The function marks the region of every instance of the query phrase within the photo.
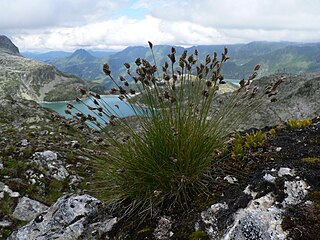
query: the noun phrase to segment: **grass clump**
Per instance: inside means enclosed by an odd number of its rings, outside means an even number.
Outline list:
[[[308,118],[307,119],[299,120],[293,120],[295,119],[288,120],[288,126],[291,128],[299,129],[304,128],[312,124],[312,120]]]
[[[93,102],[92,106],[86,105],[93,113],[86,115],[81,112],[73,113],[74,106],[69,103],[66,112],[81,120],[101,129],[100,133],[108,144],[109,157],[105,159],[97,157],[94,161],[94,174],[92,174],[92,184],[88,186],[90,191],[97,196],[111,202],[117,203],[121,202],[128,203],[128,212],[141,216],[153,216],[161,206],[165,204],[172,207],[177,206],[188,207],[190,200],[199,194],[211,195],[207,184],[212,174],[214,152],[227,140],[229,133],[236,129],[238,121],[257,107],[261,98],[274,95],[277,87],[284,79],[279,79],[265,90],[261,91],[256,87],[252,87],[251,83],[257,74],[258,66],[248,80],[241,80],[239,89],[229,96],[227,100],[221,101],[218,107],[214,107],[216,102],[217,92],[221,84],[225,84],[224,78],[221,72],[223,64],[229,59],[226,47],[219,60],[216,53],[211,56],[207,55],[203,63],[199,63],[197,50],[188,56],[187,50],[178,59],[174,47],[168,55],[168,60],[159,71],[152,51],[153,45],[149,42],[154,64],[139,58],[135,61],[135,69],[125,62],[127,77],[120,76],[120,81],[115,80],[112,76],[108,64],[104,64],[103,71],[114,82],[115,86],[110,92],[119,92],[119,99],[124,101],[134,110],[137,121],[137,126],[133,127],[130,118],[120,118],[121,109],[117,106],[112,106],[99,95],[82,89],[82,93],[87,95]],[[143,96],[143,102],[129,100],[138,95]],[[82,102],[81,98],[76,101]]]

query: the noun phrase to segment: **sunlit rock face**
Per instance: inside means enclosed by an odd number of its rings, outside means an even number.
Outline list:
[[[81,79],[63,74],[51,65],[46,63],[26,58],[21,56],[17,47],[5,36],[0,35],[0,99],[9,95],[14,98],[20,98],[38,101],[47,101],[70,100],[79,95],[77,89],[81,87],[85,86],[85,82]]]

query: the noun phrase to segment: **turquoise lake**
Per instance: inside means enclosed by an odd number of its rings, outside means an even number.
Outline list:
[[[112,110],[114,115],[116,115],[120,117],[124,117],[134,115],[134,112],[132,108],[125,102],[120,100],[117,95],[107,95],[101,97],[110,107]],[[65,111],[67,108],[66,106],[68,102],[46,102],[44,103],[40,103],[41,106],[55,111],[61,115],[68,118],[71,118],[71,115],[66,114]],[[76,102],[77,101],[70,101],[75,107],[85,114],[89,114],[93,115],[91,110],[88,109],[84,104]],[[84,99],[82,99],[83,102],[90,106],[95,106],[93,102],[88,98]],[[239,86],[239,80],[233,79],[225,79],[226,81],[234,84]],[[77,111],[73,109],[71,112],[76,113]],[[119,106],[119,109],[115,106]]]
[[[134,112],[130,106],[123,101],[122,101],[115,95],[107,95],[105,96],[101,96],[101,97],[109,106],[112,112],[112,114],[116,115],[120,117],[124,117],[134,115]],[[68,118],[71,118],[72,116],[65,113],[65,111],[67,108],[66,106],[68,102],[46,102],[44,103],[40,103],[41,106],[55,111],[61,115]],[[84,104],[76,102],[77,101],[68,101],[76,108],[71,110],[73,114],[78,112],[76,109],[80,110],[82,113],[94,115],[91,110],[88,109]],[[86,99],[82,99],[82,101],[86,104],[90,106],[95,106],[91,99],[87,98]],[[119,108],[116,107],[118,106]]]

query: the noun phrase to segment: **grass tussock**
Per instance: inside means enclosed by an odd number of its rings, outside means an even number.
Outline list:
[[[81,121],[89,123],[101,129],[102,138],[108,142],[108,148],[109,156],[105,159],[97,157],[94,161],[94,169],[93,180],[89,187],[90,192],[109,202],[117,203],[122,202],[128,203],[128,213],[144,217],[154,215],[163,204],[167,204],[171,206],[188,207],[188,203],[198,194],[211,194],[207,184],[213,173],[211,168],[214,167],[213,156],[228,138],[228,134],[234,130],[242,118],[259,106],[259,102],[262,98],[275,95],[277,86],[283,81],[282,77],[266,88],[261,90],[251,85],[252,81],[256,76],[260,66],[255,67],[253,74],[246,80],[241,80],[239,89],[224,100],[220,100],[218,107],[214,107],[217,102],[217,92],[220,85],[225,83],[222,71],[223,64],[229,59],[227,47],[219,59],[216,53],[211,56],[207,55],[203,63],[199,61],[197,49],[190,56],[186,51],[178,58],[174,47],[168,55],[168,61],[159,69],[153,54],[153,45],[149,41],[149,45],[153,58],[153,64],[144,59],[137,58],[133,67],[128,63],[123,63],[127,71],[127,76],[120,76],[119,81],[113,78],[108,64],[104,64],[103,71],[114,82],[115,86],[110,93],[119,93],[119,99],[125,101],[135,113],[138,127],[132,127],[131,118],[119,118],[116,112],[120,106],[112,106],[99,95],[82,89],[82,94],[86,94],[93,102],[92,106],[86,105],[93,113],[86,116],[83,112],[72,113],[73,105],[69,104],[66,113],[71,114]],[[253,142],[261,142],[254,138]],[[138,97],[144,100],[139,102]]]

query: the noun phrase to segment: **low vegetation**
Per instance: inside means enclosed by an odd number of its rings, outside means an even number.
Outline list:
[[[220,100],[217,108],[213,107],[217,100],[217,92],[220,86],[225,83],[222,71],[223,64],[229,59],[226,47],[219,60],[215,52],[213,56],[207,55],[204,63],[199,63],[197,49],[189,56],[186,50],[177,60],[175,47],[168,55],[169,61],[164,63],[160,71],[155,60],[152,43],[148,42],[154,60],[153,64],[144,59],[137,58],[135,62],[135,69],[126,62],[127,76],[120,76],[120,81],[114,79],[107,63],[103,67],[103,71],[116,84],[111,93],[119,92],[119,99],[127,102],[136,114],[138,125],[133,128],[129,118],[120,118],[115,110],[97,94],[81,90],[83,94],[87,94],[92,100],[92,106],[87,105],[88,109],[92,110],[92,114],[86,115],[82,112],[72,113],[73,105],[69,103],[66,112],[81,120],[101,129],[102,138],[107,141],[109,156],[105,158],[95,158],[91,183],[88,187],[91,193],[109,202],[127,204],[126,214],[144,217],[156,215],[159,208],[164,205],[172,208],[178,206],[185,208],[189,205],[190,201],[199,194],[210,195],[207,185],[207,181],[212,178],[214,166],[212,161],[216,151],[228,140],[228,136],[238,125],[242,118],[258,107],[262,98],[274,96],[277,88],[284,78],[280,78],[263,90],[251,86],[252,80],[256,77],[259,66],[255,67],[253,74],[246,80],[241,80],[239,88],[225,100]],[[245,137],[247,148],[259,147],[265,140],[265,135],[258,132]],[[138,92],[143,95],[144,103],[128,101]],[[76,100],[81,103],[81,98]],[[133,87],[131,82],[136,83]]]
[[[307,119],[297,120],[292,119],[288,121],[288,126],[292,128],[296,128],[300,129],[308,126],[312,124],[312,120],[308,118]]]

